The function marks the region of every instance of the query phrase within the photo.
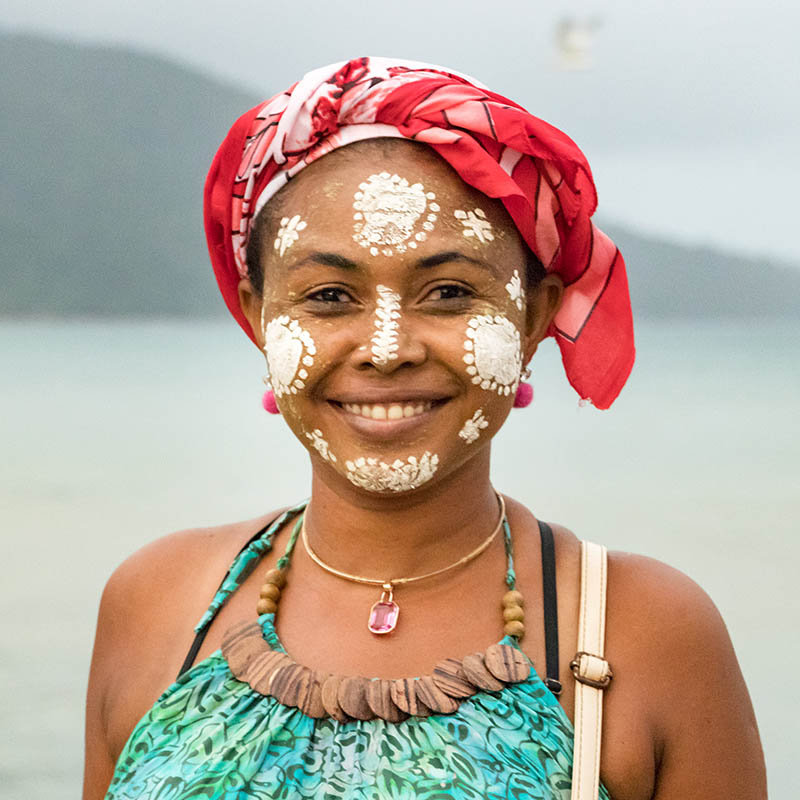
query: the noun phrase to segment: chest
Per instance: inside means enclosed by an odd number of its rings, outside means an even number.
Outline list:
[[[502,636],[501,596],[503,591],[502,572],[498,575],[463,574],[463,586],[451,585],[425,593],[399,592],[396,597],[401,610],[397,630],[389,637],[377,638],[367,630],[368,611],[379,595],[371,586],[343,593],[335,582],[317,582],[308,565],[298,560],[278,613],[277,630],[287,650],[297,662],[313,668],[350,675],[393,678],[428,674],[439,659],[481,650]],[[119,665],[119,679],[109,694],[109,736],[116,758],[136,725],[157,698],[172,683],[191,641],[190,630],[197,617],[196,609],[174,609],[161,630],[142,641],[143,652]],[[652,797],[655,772],[653,737],[647,722],[646,699],[620,679],[607,691],[600,776],[615,800],[635,800]],[[232,596],[213,623],[195,664],[219,648],[223,632],[237,621],[254,618],[263,571],[271,566],[269,556]],[[560,582],[559,611],[560,678],[565,688],[560,700],[566,717],[571,719],[573,703],[572,677],[567,667],[577,640],[577,587],[570,586],[568,577]],[[523,565],[536,562],[520,554],[519,585],[525,594],[528,618],[523,647],[540,674],[544,675],[545,651],[542,619],[534,610],[541,609],[540,580],[535,570]],[[522,719],[514,724],[521,733],[530,722]],[[393,727],[395,735],[401,731],[402,725]],[[484,729],[477,738],[490,736]]]

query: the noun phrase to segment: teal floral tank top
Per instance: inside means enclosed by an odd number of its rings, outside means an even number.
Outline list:
[[[231,800],[287,798],[320,798],[324,800],[399,800],[403,798],[474,800],[567,800],[570,796],[574,729],[560,704],[533,669],[525,681],[506,686],[498,692],[481,691],[462,702],[454,713],[415,717],[394,724],[381,719],[339,722],[331,718],[315,719],[259,693],[234,677],[220,649],[184,673],[161,696],[134,729],[117,762],[106,800]],[[273,534],[289,519],[303,510],[305,503],[285,513],[237,557],[196,631],[205,631],[220,608],[271,547]],[[273,613],[258,618],[265,638],[274,649],[283,649],[275,631]],[[517,647],[516,639],[505,637],[501,644]],[[609,800],[605,788],[600,786],[600,799]]]

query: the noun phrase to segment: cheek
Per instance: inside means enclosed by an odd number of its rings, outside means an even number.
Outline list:
[[[471,444],[478,440],[483,429],[487,428],[489,423],[484,413],[483,408],[479,408],[470,419],[466,420],[458,435],[467,445]]]
[[[520,332],[510,320],[502,315],[477,315],[469,320],[463,345],[464,351],[463,360],[472,383],[479,386],[484,390],[507,396],[516,391],[519,383],[522,366],[522,352]]]
[[[316,354],[316,346],[310,333],[285,314],[271,320],[265,327],[264,338],[265,342],[264,349],[273,390],[277,398],[302,391],[309,374],[309,369],[313,367]]]
[[[320,429],[316,429],[311,432],[306,432],[305,437],[324,460],[334,464],[336,464],[338,460],[336,456],[330,449],[329,443],[325,438],[323,433]]]

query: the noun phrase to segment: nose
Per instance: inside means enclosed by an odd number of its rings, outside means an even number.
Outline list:
[[[413,366],[423,363],[428,353],[423,342],[415,335],[411,321],[405,319],[402,310],[400,295],[388,287],[379,284],[377,288],[377,297],[369,331],[369,341],[361,345],[355,353],[361,368],[371,367],[385,374],[389,374],[404,366]]]

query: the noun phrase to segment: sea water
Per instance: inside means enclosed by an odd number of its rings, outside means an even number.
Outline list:
[[[231,321],[0,322],[0,492],[4,553],[0,566],[4,600],[0,658],[0,794],[9,800],[80,796],[84,695],[97,607],[103,584],[114,567],[139,546],[171,530],[252,517],[306,496],[310,473],[307,456],[280,420],[260,409],[262,358]],[[710,593],[726,620],[755,704],[767,759],[772,797],[790,797],[800,734],[790,712],[800,706],[800,684],[791,671],[800,656],[798,591],[800,491],[800,322],[669,322],[639,324],[637,363],[628,385],[610,412],[579,406],[563,375],[556,346],[545,342],[533,362],[534,404],[513,412],[493,447],[493,477],[496,487],[526,503],[539,517],[568,525],[581,537],[659,558],[684,570]]]

